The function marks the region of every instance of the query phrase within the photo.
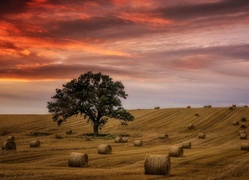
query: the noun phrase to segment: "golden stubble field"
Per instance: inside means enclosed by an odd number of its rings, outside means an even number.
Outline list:
[[[3,144],[9,135],[15,136],[17,149],[16,151],[0,151],[0,179],[82,179],[86,180],[90,179],[95,180],[102,179],[147,179],[151,180],[156,179],[249,179],[249,151],[244,151],[240,150],[242,142],[249,142],[249,141],[240,139],[239,135],[240,125],[236,126],[232,125],[233,120],[237,120],[241,123],[241,117],[247,118],[246,126],[249,124],[249,108],[245,107],[238,107],[233,110],[229,110],[229,108],[217,108],[178,108],[156,109],[147,109],[129,110],[135,117],[135,121],[126,126],[122,125],[119,121],[110,119],[101,132],[111,134],[106,137],[95,138],[91,141],[87,141],[79,135],[92,132],[92,126],[84,121],[82,117],[73,117],[59,127],[52,120],[50,115],[0,115],[0,135],[3,131],[8,134],[0,136],[0,143]],[[181,145],[183,141],[189,141],[193,144],[191,149],[184,149],[184,153],[183,157],[171,157],[171,173],[169,177],[161,175],[144,175],[144,163],[146,155],[168,155],[170,145]],[[87,153],[89,158],[89,163],[87,168],[76,168],[68,167],[68,157],[71,152]],[[108,155],[98,154],[97,149],[100,144],[108,144],[112,146],[112,154]],[[122,134],[130,135],[128,143],[115,143],[113,137]],[[30,141],[37,139],[41,142],[40,148],[29,148]],[[133,143],[135,139],[142,139],[144,143],[142,147],[134,147]],[[50,135],[31,136],[30,132],[44,132]],[[163,133],[168,134],[169,139],[159,139],[158,136]],[[206,139],[199,139],[197,135],[201,132],[206,133]],[[61,133],[62,139],[55,139],[55,133]],[[195,125],[195,129],[188,130],[188,126],[192,123]],[[73,134],[65,134],[68,128],[73,129]],[[194,116],[197,112],[200,116]],[[248,133],[248,127],[244,130]]]

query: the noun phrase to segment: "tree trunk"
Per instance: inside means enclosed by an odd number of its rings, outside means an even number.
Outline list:
[[[99,127],[99,122],[97,121],[98,122],[94,122],[93,128],[94,134],[94,136],[96,136],[100,133],[98,133]]]

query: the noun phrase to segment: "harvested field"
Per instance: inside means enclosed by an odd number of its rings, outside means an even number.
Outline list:
[[[237,133],[241,130],[240,126],[232,126],[233,121],[249,115],[249,107],[237,107],[232,111],[226,107],[222,108],[187,108],[149,109],[129,110],[135,117],[135,122],[129,122],[127,126],[122,126],[119,121],[111,119],[104,127],[100,133],[106,134],[110,134],[105,137],[93,138],[92,141],[87,141],[83,138],[78,138],[79,135],[92,132],[92,127],[79,116],[69,119],[59,127],[53,121],[50,115],[0,115],[0,132],[7,132],[0,136],[0,143],[3,144],[10,135],[15,137],[16,149],[15,151],[0,150],[0,179],[5,179],[10,180],[15,179],[19,180],[34,179],[60,179],[64,180],[75,179],[96,180],[111,179],[123,179],[127,180],[134,179],[142,180],[171,179],[169,180],[186,179],[249,179],[249,150],[241,150],[241,144],[248,141],[239,138]],[[184,157],[170,157],[171,165],[170,176],[144,174],[144,166],[146,155],[167,155],[169,151],[170,146],[175,145],[181,146],[183,142],[191,142],[192,146],[190,149],[184,149]],[[88,164],[87,168],[68,167],[68,155],[73,152],[88,154]],[[42,132],[46,134],[38,137],[42,145],[38,148],[30,148],[29,144],[35,138],[29,134],[32,132]],[[105,155],[98,154],[97,149],[100,144],[109,144],[112,148],[112,153]],[[129,134],[129,141],[126,143],[115,143],[114,138],[120,134]],[[139,147],[134,147],[134,140],[143,138],[143,146]],[[158,135],[167,132],[169,138],[162,140],[158,138]],[[198,139],[199,132],[205,132],[207,135],[205,139]],[[191,123],[195,124],[196,128],[190,131],[186,128]],[[63,134],[63,139],[55,139],[56,133]],[[72,129],[73,134],[67,135],[65,133],[68,128]],[[193,116],[197,111],[202,116]],[[248,128],[246,128],[244,133],[248,133]]]

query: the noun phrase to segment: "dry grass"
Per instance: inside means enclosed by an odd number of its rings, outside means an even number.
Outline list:
[[[129,111],[135,116],[135,122],[129,122],[127,126],[122,126],[119,121],[110,119],[100,133],[111,133],[114,137],[118,134],[130,134],[128,143],[115,143],[113,138],[95,138],[90,141],[85,141],[84,138],[77,138],[83,133],[92,132],[92,127],[79,117],[73,117],[59,127],[53,121],[50,115],[0,115],[0,143],[2,144],[6,141],[8,136],[11,135],[15,137],[16,151],[0,151],[0,179],[5,179],[9,180],[16,179],[20,180],[33,179],[84,179],[88,180],[119,179],[140,179],[144,180],[151,179],[174,179],[249,179],[249,170],[248,150],[241,151],[241,143],[248,141],[237,138],[240,127],[231,125],[234,119],[240,119],[249,113],[249,108],[245,107],[238,107],[232,111],[227,108],[180,108],[136,110]],[[162,175],[148,175],[144,174],[144,167],[145,157],[150,154],[167,155],[171,145],[180,145],[187,140],[192,143],[192,149],[185,149],[183,157],[171,159],[171,170],[170,177],[166,177]],[[68,157],[71,152],[75,152],[88,154],[89,158],[88,168],[72,168],[68,167]],[[102,155],[97,153],[98,144],[108,144],[112,146],[112,154]],[[41,147],[37,148],[30,148],[29,144],[34,138],[30,132],[44,132],[36,134],[36,138],[42,143]],[[144,139],[143,146],[136,148],[133,143],[135,139]],[[203,132],[207,133],[208,137],[202,140],[198,139],[198,132]],[[158,135],[166,132],[170,136],[165,140],[158,139]],[[196,129],[190,131],[186,128],[191,123],[196,124]],[[58,139],[54,138],[57,133],[64,134],[62,139]],[[70,128],[75,132],[69,135],[65,134],[66,130]],[[196,112],[201,113],[199,117],[192,115]],[[244,131],[248,134],[248,128]]]

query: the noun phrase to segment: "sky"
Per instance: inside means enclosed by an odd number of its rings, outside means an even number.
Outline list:
[[[249,0],[243,0],[108,0],[0,0],[0,114],[41,114],[48,113],[47,103],[55,93],[55,89],[89,71],[108,75],[115,81],[121,81],[124,85],[128,98],[121,101],[125,109],[134,109],[153,108],[158,105],[160,108],[185,107],[189,105],[193,107],[202,107],[209,104],[216,107],[222,107],[234,104],[238,106],[249,105]]]

